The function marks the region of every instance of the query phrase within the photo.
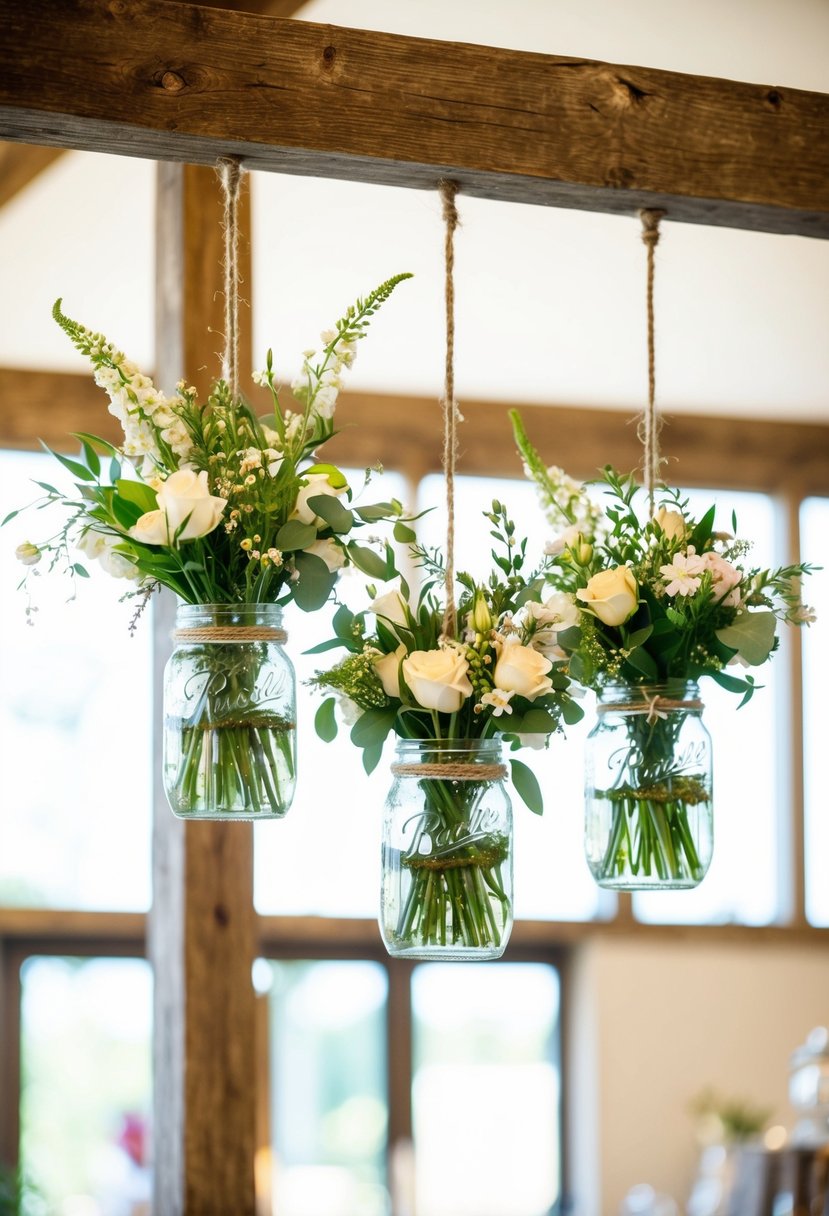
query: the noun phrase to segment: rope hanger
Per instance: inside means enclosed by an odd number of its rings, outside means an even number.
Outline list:
[[[662,423],[659,417],[655,401],[655,358],[654,307],[653,302],[655,249],[659,241],[659,223],[666,213],[663,209],[643,210],[639,212],[642,228],[641,238],[647,249],[647,286],[646,291],[648,370],[648,404],[638,429],[638,435],[643,444],[643,477],[649,505],[649,514],[653,517],[655,489],[660,480],[661,458],[659,439]]]

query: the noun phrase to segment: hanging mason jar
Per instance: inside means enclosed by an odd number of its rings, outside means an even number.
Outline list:
[[[498,958],[505,949],[512,926],[512,811],[505,785],[500,740],[401,740],[398,744],[393,783],[385,807],[382,852],[381,934],[391,956],[416,959],[483,960]]]
[[[282,627],[281,608],[271,604],[210,604],[179,606],[173,638],[177,646],[166,665],[164,685],[164,785],[171,808],[180,818],[259,819],[284,817],[293,799],[296,771],[296,698],[294,669],[281,644],[287,639]]]
[[[612,684],[600,690],[598,702],[598,720],[588,739],[586,759],[586,807],[585,842],[588,864],[599,886],[622,890],[681,889],[697,887],[708,870],[713,850],[711,740],[703,720],[698,685],[692,681],[676,681],[664,684],[644,685]]]

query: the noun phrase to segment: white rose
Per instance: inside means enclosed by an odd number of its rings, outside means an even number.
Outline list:
[[[290,518],[296,519],[305,524],[324,524],[323,520],[315,514],[307,504],[309,498],[325,495],[337,497],[343,494],[348,487],[335,487],[331,485],[327,473],[310,473],[304,475],[307,484],[300,489],[296,501],[295,506]]]
[[[405,680],[416,702],[425,709],[448,713],[453,713],[460,709],[465,699],[472,694],[473,689],[467,675],[469,665],[465,657],[451,647],[442,650],[414,651],[403,660],[402,669]]]
[[[686,523],[682,515],[678,512],[661,506],[655,513],[654,519],[667,539],[683,539],[687,531]]]
[[[29,566],[37,564],[41,559],[41,551],[37,545],[27,541],[16,547],[15,554],[16,558],[25,565]]]
[[[547,655],[562,659],[566,657],[565,653],[558,645],[558,633],[578,625],[579,621],[579,610],[573,596],[564,592],[555,592],[544,603],[528,602],[525,606],[527,623],[535,622],[536,626],[529,643],[534,648]]]
[[[565,549],[575,544],[580,534],[580,530],[579,525],[575,524],[569,526],[560,534],[545,544],[544,553],[550,556],[557,556],[564,552]]]
[[[322,559],[331,574],[344,566],[346,562],[346,557],[342,547],[330,538],[316,541],[304,551]]]
[[[502,645],[493,673],[493,684],[503,691],[510,691],[531,701],[549,692],[552,688],[552,682],[546,674],[552,667],[551,661],[531,647],[522,645],[518,640],[509,640]]]
[[[387,696],[400,699],[400,687],[399,680],[401,659],[406,655],[406,647],[402,642],[394,652],[386,653],[376,652],[372,657],[373,665]]]
[[[396,626],[407,626],[407,605],[399,590],[393,589],[375,598],[370,605],[370,609],[395,635],[399,636]]]
[[[114,538],[107,538],[107,544],[99,556],[100,566],[111,576],[116,578],[137,579],[141,576],[133,562],[123,554],[114,551],[114,545],[121,542]]]
[[[576,595],[597,618],[607,625],[613,627],[621,625],[633,615],[638,606],[638,586],[630,568],[622,566],[609,568],[594,575],[588,582],[585,588],[577,590]]]
[[[144,513],[129,530],[130,537],[142,543],[150,545],[167,545],[171,543],[167,517],[164,511],[160,509]]]
[[[204,470],[198,473],[191,469],[179,469],[167,478],[157,495],[159,507],[166,515],[169,534],[171,538],[184,526],[177,539],[181,542],[199,538],[212,532],[220,522],[227,500],[210,494],[208,483],[208,473]]]

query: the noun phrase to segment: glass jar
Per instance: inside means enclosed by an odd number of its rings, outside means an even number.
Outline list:
[[[703,707],[696,682],[677,681],[650,685],[611,684],[602,689],[597,702],[598,720],[587,741],[585,796],[586,800],[585,845],[588,864],[598,886],[620,890],[689,889],[698,885],[708,871],[713,849],[711,738],[701,718]]]
[[[294,667],[283,649],[282,609],[271,604],[179,605],[173,637],[177,645],[166,666],[164,682],[164,785],[173,813],[184,818],[260,820],[285,816],[294,795],[296,771],[296,700]]]
[[[500,740],[399,740],[393,782],[385,807],[382,849],[381,933],[389,955],[411,959],[492,960],[503,954],[512,928],[512,809],[504,783],[506,769],[502,762]]]

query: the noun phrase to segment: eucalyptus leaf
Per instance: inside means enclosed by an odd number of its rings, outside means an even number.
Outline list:
[[[362,761],[364,770],[368,776],[374,771],[379,763],[382,756],[383,748],[382,743],[374,746],[368,747],[363,750]]]
[[[537,779],[533,771],[524,763],[514,758],[510,758],[511,777],[513,786],[517,793],[532,812],[539,815],[543,813],[543,796]]]
[[[568,699],[563,702],[561,709],[562,719],[566,725],[575,725],[584,718],[584,711],[581,705],[576,701],[572,699]]]
[[[360,717],[352,728],[350,736],[352,743],[361,748],[370,748],[382,745],[395,723],[397,715],[397,710],[395,706],[368,709]]]
[[[301,610],[307,612],[316,611],[326,603],[336,582],[336,572],[329,572],[325,562],[314,554],[298,552],[294,559],[296,568],[299,573],[299,580],[292,585],[293,599]]]
[[[308,498],[307,505],[318,516],[323,519],[336,534],[346,534],[351,530],[354,524],[354,517],[351,511],[347,508],[336,498],[330,495],[322,494]]]
[[[298,520],[288,520],[279,530],[275,539],[276,548],[283,552],[292,552],[304,550],[314,543],[317,538],[317,529],[312,525],[303,523]]]
[[[325,742],[331,742],[336,738],[338,731],[336,716],[336,703],[335,698],[329,696],[319,707],[315,715],[314,724],[317,735]]]
[[[385,581],[394,575],[394,570],[390,563],[379,556],[375,551],[351,541],[347,546],[347,550],[353,563],[357,568],[370,577]]]
[[[752,666],[759,666],[768,658],[774,643],[776,627],[775,616],[771,611],[750,612],[746,611],[739,614],[731,624],[716,631],[716,635],[719,641],[738,652],[742,659]]]
[[[406,524],[399,521],[394,525],[393,532],[395,540],[404,544],[416,542],[417,537],[416,532]]]

